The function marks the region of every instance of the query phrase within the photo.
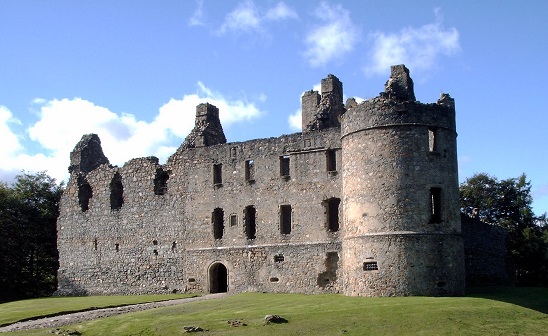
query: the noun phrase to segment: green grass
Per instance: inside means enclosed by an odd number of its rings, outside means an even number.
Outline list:
[[[217,300],[201,301],[110,317],[61,328],[75,330],[87,335],[184,335],[183,326],[199,326],[209,331],[197,335],[414,335],[548,335],[548,288],[491,288],[471,290],[466,297],[439,298],[425,297],[374,298],[348,297],[341,295],[313,295],[244,293]],[[262,325],[265,314],[279,314],[290,322],[283,324]],[[16,335],[51,335],[48,329],[12,333]],[[232,319],[242,319],[248,326],[232,327],[226,323]]]
[[[131,304],[160,301],[189,297],[195,295],[173,294],[168,295],[153,295],[131,296],[99,296],[77,297],[63,297],[45,298],[16,301],[0,304],[0,325],[4,325],[38,316],[49,316],[65,312],[71,312],[88,310],[92,308],[102,308],[127,305]]]

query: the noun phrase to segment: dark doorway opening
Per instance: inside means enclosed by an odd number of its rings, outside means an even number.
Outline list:
[[[228,271],[226,267],[221,263],[215,263],[210,266],[209,273],[209,283],[210,293],[223,293],[228,291]]]

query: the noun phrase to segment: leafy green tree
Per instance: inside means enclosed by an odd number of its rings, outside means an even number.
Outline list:
[[[460,191],[461,211],[469,216],[478,218],[487,223],[504,227],[508,232],[508,242],[507,247],[515,265],[516,273],[516,281],[518,285],[531,286],[548,286],[548,226],[538,224],[546,223],[546,215],[536,217],[532,210],[531,186],[525,175],[500,181],[496,178],[483,173],[479,173],[468,179],[460,185]]]
[[[5,184],[0,184],[0,250],[0,301],[50,295],[56,288],[56,271],[58,267],[58,259],[56,241],[56,222],[59,212],[59,202],[63,187],[44,172],[34,174],[24,173],[16,177],[16,181],[10,188]]]

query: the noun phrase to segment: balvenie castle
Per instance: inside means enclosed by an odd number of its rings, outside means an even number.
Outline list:
[[[156,157],[136,158],[119,167],[110,165],[96,134],[84,135],[71,153],[70,178],[61,202],[58,230],[59,269],[57,294],[129,294],[185,292],[239,292],[342,293],[353,296],[462,295],[465,287],[465,257],[459,200],[457,168],[457,140],[454,99],[444,93],[436,103],[424,104],[415,99],[413,82],[405,65],[391,67],[391,75],[379,97],[358,103],[352,98],[343,103],[343,87],[338,78],[331,75],[321,81],[321,93],[309,91],[302,96],[302,132],[273,138],[227,143],[216,106],[208,104],[197,105],[194,128],[176,152],[162,166]],[[471,256],[469,276],[482,272],[495,274],[504,268],[504,249],[498,256],[479,264]],[[483,227],[482,236],[503,241],[505,236]],[[472,241],[478,234],[467,233]]]

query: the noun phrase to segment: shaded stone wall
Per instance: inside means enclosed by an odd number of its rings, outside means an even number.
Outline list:
[[[504,228],[484,223],[477,219],[462,214],[462,228],[465,256],[466,278],[466,286],[473,286],[513,285],[513,281],[511,264],[508,259],[507,248],[507,233]]]

